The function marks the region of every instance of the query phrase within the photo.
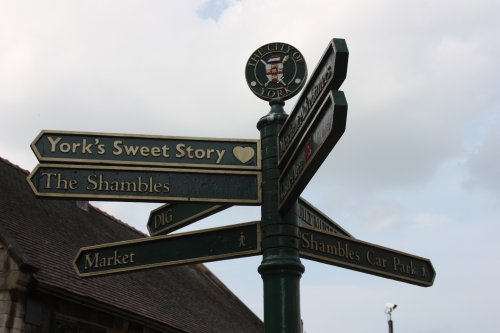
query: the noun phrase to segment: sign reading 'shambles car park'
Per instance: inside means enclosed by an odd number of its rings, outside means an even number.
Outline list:
[[[427,287],[432,285],[435,278],[435,271],[429,259],[420,257],[366,242],[350,237],[346,237],[336,233],[332,233],[313,229],[309,227],[300,227],[300,256],[304,258],[383,277],[421,286]]]

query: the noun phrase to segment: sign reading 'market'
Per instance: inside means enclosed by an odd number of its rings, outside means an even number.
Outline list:
[[[240,169],[251,170],[261,170],[260,145],[260,140],[230,139],[174,137],[83,132],[51,131],[44,130],[36,138],[30,146],[40,162],[48,162],[79,163],[94,164],[114,164],[144,166],[168,166],[172,167]]]
[[[79,276],[92,276],[153,268],[230,259],[257,255],[261,253],[260,237],[260,222],[256,221],[224,227],[208,229],[185,233],[145,238],[106,244],[81,248],[72,264]]]

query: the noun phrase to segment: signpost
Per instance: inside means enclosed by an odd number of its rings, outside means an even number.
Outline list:
[[[337,234],[320,231],[307,227],[300,227],[300,253],[301,257],[358,271],[425,287],[432,286],[435,276],[435,271],[430,260],[355,239],[342,236]]]
[[[152,211],[151,212],[147,224],[148,229],[151,236],[166,234],[176,230],[200,220],[211,215],[231,207],[228,205],[218,205],[210,203],[168,203]]]
[[[86,247],[80,249],[73,263],[75,269],[78,275],[82,277],[169,266],[197,263],[243,257],[261,254],[260,241],[260,229],[259,222],[250,222],[226,227],[208,229],[192,232],[147,238]]]
[[[46,162],[96,164],[105,164],[135,166],[172,167],[195,168],[226,169],[260,170],[260,142],[256,140],[204,138],[173,137],[144,135],[133,135],[81,132],[51,131],[44,130],[36,137],[31,146],[39,161]]]
[[[296,200],[309,182],[340,138],[344,132],[345,128],[347,113],[347,104],[343,92],[339,91],[331,91],[325,98],[321,105],[318,109],[318,113],[311,125],[308,128],[293,154],[284,167],[279,178],[279,190],[280,212],[286,212]]]
[[[165,234],[234,205],[261,205],[261,221],[205,230],[85,247],[80,250],[74,262],[74,268],[79,276],[91,276],[158,267],[204,262],[262,254],[262,262],[258,269],[263,281],[264,297],[264,324],[266,333],[300,333],[300,279],[305,268],[300,261],[300,257],[425,287],[431,286],[435,278],[435,271],[430,260],[354,239],[350,234],[322,212],[299,196],[345,131],[347,112],[347,102],[343,92],[338,90],[346,77],[348,57],[347,46],[344,39],[332,39],[289,117],[283,110],[284,102],[299,92],[307,79],[307,68],[302,54],[291,45],[277,42],[264,45],[252,53],[245,66],[245,75],[251,91],[260,98],[269,102],[272,110],[257,123],[261,140],[196,138],[55,131],[42,131],[30,146],[40,161],[54,164],[39,164],[27,178],[35,195],[47,198],[162,202],[166,204],[152,211],[147,224],[151,235]]]
[[[154,202],[206,202],[223,204],[257,205],[261,203],[261,172],[255,171],[214,170],[190,169],[118,167],[112,166],[41,164],[36,167],[28,177],[28,181],[35,194],[40,197],[103,200]]]

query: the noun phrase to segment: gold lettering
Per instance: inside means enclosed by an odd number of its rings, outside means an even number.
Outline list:
[[[96,147],[98,147],[98,154],[102,155],[103,154],[105,153],[105,149],[103,144],[100,144]]]
[[[78,183],[77,180],[73,179],[63,179],[61,173],[42,173],[42,177],[46,177],[45,189],[51,189],[53,185],[55,185],[56,190],[57,189],[72,190],[76,189]],[[53,184],[54,180],[55,184]]]
[[[370,264],[376,266],[385,268],[387,264],[387,259],[381,257],[375,256],[375,254],[373,251],[369,250],[366,254],[367,260]]]
[[[292,58],[297,62],[303,62],[304,60],[301,54],[299,54],[301,53],[297,51],[292,54]]]
[[[185,145],[183,144],[177,144],[176,146],[176,150],[177,152],[175,156],[178,158],[182,158],[187,154],[184,151],[184,149]]]
[[[99,261],[98,266],[101,267],[106,267],[106,258],[100,258]]]
[[[149,147],[143,146],[141,147],[140,148],[140,154],[145,157],[149,156],[150,155],[150,151]]]
[[[98,252],[93,255],[93,258],[91,258],[89,254],[86,254],[85,257],[85,262],[84,269],[86,269],[98,267],[97,262],[98,264],[99,258],[99,252]]]
[[[154,190],[154,192],[159,193],[160,193],[163,186],[161,185],[163,184],[155,183],[153,186]]]
[[[163,156],[168,158],[169,156],[169,147],[165,145],[163,145],[162,148],[162,152]]]
[[[137,191],[137,187],[136,183],[132,182],[125,181],[121,182],[121,191],[130,192],[132,191],[133,192]]]
[[[307,233],[303,233],[301,238],[303,242],[301,246],[306,249],[309,249],[310,247],[310,243],[308,239],[308,235]]]
[[[157,157],[161,155],[161,151],[159,147],[152,147],[151,150],[151,155],[155,157]]]
[[[94,178],[98,177],[95,175],[89,175],[87,178],[87,182],[91,184],[93,186],[91,187],[87,186],[87,190],[93,190],[97,189],[97,183]]]
[[[123,142],[121,140],[117,140],[113,142],[113,147],[115,148],[112,153],[114,154],[112,155],[120,155],[122,153],[123,149],[122,150],[121,146]]]
[[[125,144],[125,151],[127,155],[131,155],[135,156],[137,153],[139,149],[139,146],[126,146]]]
[[[68,153],[71,149],[71,145],[68,143],[61,143],[59,147],[60,151],[64,153]]]
[[[92,254],[86,254],[84,261],[84,269],[87,269],[103,267],[123,265],[125,264],[134,263],[134,259],[135,253],[131,252],[124,254],[119,254],[118,250],[114,250],[113,255],[105,257],[101,257],[99,252]]]
[[[45,184],[45,189],[50,189],[51,187],[51,180],[52,176],[56,176],[56,174],[54,173],[42,173],[42,177],[47,177],[46,186]]]
[[[122,263],[125,264],[129,263],[129,254],[124,254],[122,257]]]
[[[221,161],[225,153],[225,150],[218,150],[216,151],[217,155],[217,159],[216,163],[219,164]]]
[[[109,190],[112,191],[118,191],[119,187],[119,185],[118,181],[113,181],[110,183],[110,187]]]
[[[78,184],[77,180],[71,179],[73,180],[69,180],[68,186],[69,184],[69,189],[73,190],[77,188],[77,184]]]
[[[52,152],[56,152],[56,147],[57,143],[61,141],[62,139],[61,137],[57,137],[56,139],[51,138],[49,135],[48,140],[51,146],[50,151]]]
[[[201,159],[203,159],[205,156],[205,151],[202,149],[197,149],[196,151],[195,149],[195,154],[196,158]]]
[[[154,225],[155,229],[159,227],[167,224],[172,222],[173,218],[172,213],[172,209],[168,209],[166,212],[162,212],[159,214],[154,216]]]

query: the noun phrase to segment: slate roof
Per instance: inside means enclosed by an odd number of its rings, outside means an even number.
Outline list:
[[[79,209],[73,200],[43,200],[35,197],[26,181],[27,172],[5,160],[0,158],[0,240],[8,246],[11,254],[25,270],[32,270],[35,283],[34,289],[77,300],[81,303],[134,317],[138,320],[149,320],[166,332],[231,332],[263,332],[262,322],[203,265],[190,265],[131,272],[119,274],[86,278],[79,278],[73,270],[72,262],[80,247],[144,237],[142,233],[89,204],[89,212]]]

